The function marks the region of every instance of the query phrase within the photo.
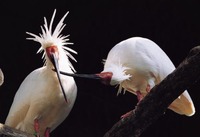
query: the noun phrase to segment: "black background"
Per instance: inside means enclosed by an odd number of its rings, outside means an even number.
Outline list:
[[[68,16],[64,22],[67,24],[63,32],[65,35],[70,34],[70,40],[74,45],[69,46],[77,51],[79,55],[74,55],[78,62],[72,62],[78,73],[96,73],[103,70],[102,59],[105,59],[109,51],[114,45],[123,40],[131,37],[138,36],[149,38],[158,44],[168,55],[176,67],[186,57],[190,49],[200,44],[200,2],[193,0],[185,0],[180,1],[176,0],[105,0],[98,1],[68,0],[53,1],[27,0],[23,2],[17,1],[7,1],[1,2],[1,6],[0,13],[1,17],[0,26],[0,67],[3,71],[5,76],[5,82],[0,88],[0,122],[3,123],[6,117],[13,98],[20,84],[27,75],[35,69],[42,66],[43,62],[41,59],[42,55],[36,53],[40,46],[38,43],[26,40],[27,34],[24,32],[28,31],[37,34],[41,32],[40,27],[43,23],[44,15],[49,21],[55,8],[58,9],[55,20],[56,24],[66,12],[70,11]],[[127,92],[125,95],[116,96],[117,88],[113,87],[105,86],[98,82],[90,80],[76,79],[78,90],[78,95],[74,106],[69,116],[51,135],[57,137],[101,137],[111,128],[114,123],[118,121],[121,115],[134,108],[137,102],[136,96]],[[188,90],[194,102],[196,109],[196,114],[191,117],[182,116],[175,113],[168,109],[163,117],[162,117],[142,134],[142,137],[147,137],[151,136],[158,137],[195,137],[199,136],[200,118],[199,120],[200,103],[199,82]]]

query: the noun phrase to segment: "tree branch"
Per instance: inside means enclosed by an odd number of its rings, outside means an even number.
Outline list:
[[[189,53],[185,60],[179,65],[175,71],[170,74],[158,85],[153,88],[150,92],[138,105],[130,116],[120,120],[103,136],[105,137],[139,137],[143,132],[143,131],[157,120],[163,115],[165,111],[168,107],[182,92],[191,87],[194,83],[198,81],[200,77],[200,46],[199,46],[192,48]]]
[[[0,123],[0,135],[6,135],[6,137],[36,137],[34,135],[30,134],[24,132],[10,127]]]

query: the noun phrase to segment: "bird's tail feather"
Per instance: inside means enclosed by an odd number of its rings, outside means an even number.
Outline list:
[[[191,116],[195,114],[195,108],[192,100],[190,96],[187,91],[184,91],[183,94],[180,95],[177,99],[172,102],[172,104],[170,104],[169,109],[170,109],[175,112],[182,115]]]

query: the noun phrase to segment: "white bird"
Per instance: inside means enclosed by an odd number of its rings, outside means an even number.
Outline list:
[[[61,35],[61,32],[65,26],[63,22],[66,17],[68,12],[64,15],[55,28],[52,33],[52,27],[54,19],[56,12],[55,10],[52,17],[49,26],[45,17],[44,18],[44,26],[41,26],[42,33],[38,35],[40,36],[28,32],[26,33],[33,37],[27,39],[36,41],[40,43],[41,47],[37,52],[44,52],[43,57],[45,61],[44,66],[33,71],[26,77],[20,86],[16,94],[5,123],[7,125],[12,127],[26,132],[32,134],[36,133],[37,135],[48,137],[51,131],[52,131],[60,124],[62,123],[69,114],[75,102],[77,94],[77,88],[74,80],[72,77],[61,75],[60,77],[59,70],[60,70],[72,73],[76,72],[69,60],[69,57],[75,60],[71,54],[68,51],[75,53],[77,53],[68,47],[63,46],[71,43],[68,42],[68,36]],[[56,72],[52,70],[53,68]]]
[[[3,84],[4,80],[4,75],[1,69],[0,70],[0,86]]]
[[[146,38],[138,37],[134,37],[125,40],[119,43],[112,48],[109,53],[106,60],[104,66],[104,70],[100,74],[92,75],[86,76],[88,75],[81,75],[81,77],[87,77],[95,79],[101,79],[103,83],[113,85],[119,85],[118,95],[124,88],[124,91],[128,91],[136,95],[137,95],[139,101],[148,94],[148,93],[154,86],[158,84],[168,75],[175,70],[175,66],[166,54],[157,44],[150,40]],[[195,109],[193,102],[190,96],[186,90],[175,100],[168,108],[179,114],[190,116],[194,115]],[[67,75],[65,72],[60,72],[62,73]],[[126,114],[121,117],[127,116]]]

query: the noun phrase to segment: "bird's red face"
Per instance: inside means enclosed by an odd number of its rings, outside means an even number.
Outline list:
[[[46,48],[46,53],[49,59],[53,65],[57,74],[58,80],[60,84],[61,88],[62,91],[66,102],[67,102],[67,98],[65,93],[64,90],[60,77],[60,73],[58,61],[59,59],[59,54],[57,46],[53,45]]]
[[[57,58],[58,61],[58,54],[59,54],[57,46],[53,45],[48,47],[47,46],[46,51],[47,55],[51,62],[53,63],[52,60],[53,62],[52,58],[53,60],[53,56]]]
[[[95,75],[99,76],[100,79],[102,83],[106,85],[110,85],[110,84],[113,74],[112,72],[103,72]]]

